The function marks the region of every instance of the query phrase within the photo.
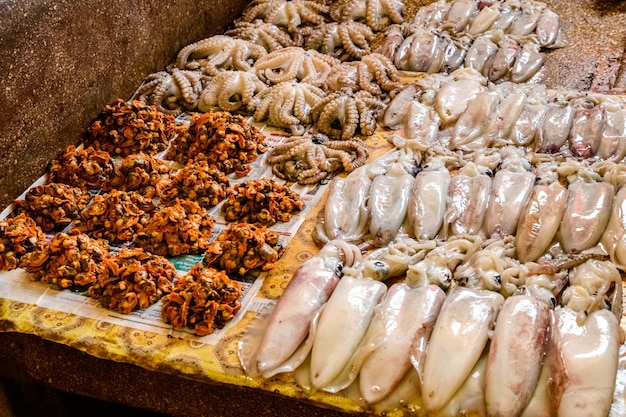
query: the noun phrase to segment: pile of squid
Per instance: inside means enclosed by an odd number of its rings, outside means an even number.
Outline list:
[[[626,104],[620,96],[563,89],[549,90],[542,84],[519,84],[511,82],[493,83],[473,69],[464,68],[449,74],[433,74],[409,85],[394,97],[387,108],[382,121],[384,126],[396,131],[397,140],[417,149],[424,149],[434,146],[466,152],[493,147],[516,146],[528,152],[597,160],[622,161],[626,155],[626,132],[625,113]]]
[[[565,41],[559,16],[547,7],[545,3],[533,1],[494,1],[456,0],[450,1],[440,0],[418,10],[417,14],[407,22],[391,26],[385,33],[385,41],[376,51],[390,58],[398,69],[425,73],[451,72],[461,67],[473,68],[494,82],[505,81],[521,82],[541,80],[546,48],[564,47]]]
[[[611,261],[592,257],[573,257],[522,263],[515,259],[511,239],[484,239],[478,236],[454,237],[447,240],[417,240],[404,235],[382,249],[363,256],[357,247],[342,240],[332,240],[294,273],[293,277],[271,312],[263,314],[256,328],[252,327],[239,343],[240,364],[249,375],[270,378],[287,377],[310,392],[319,390],[351,397],[366,410],[378,413],[399,409],[419,415],[440,416],[477,415],[500,416],[576,415],[578,409],[593,410],[590,415],[607,416],[613,400],[618,364],[622,289],[620,272]]]

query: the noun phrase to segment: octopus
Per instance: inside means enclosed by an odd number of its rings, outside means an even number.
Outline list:
[[[282,143],[274,147],[268,154],[266,162],[272,166],[272,172],[280,179],[297,182],[304,185],[316,183],[330,178],[343,170],[348,173],[365,164],[369,154],[367,145],[359,140],[330,140],[324,135],[319,133],[314,135],[294,136],[288,138]]]
[[[307,39],[305,45],[305,49],[313,49],[344,61],[358,59],[371,52],[371,43],[374,37],[374,34],[370,27],[365,24],[360,22],[349,21],[347,22],[339,22],[325,23],[316,28]]]
[[[332,5],[329,11],[331,17],[336,21],[344,22],[345,21],[364,21],[373,31],[383,31],[392,23],[398,24],[403,23],[404,6],[404,2],[400,0],[340,0]]]
[[[281,28],[271,23],[267,23],[259,19],[249,22],[240,21],[236,22],[234,28],[225,32],[225,36],[230,36],[238,39],[242,39],[262,46],[269,52],[279,49],[292,46],[299,46],[297,41],[291,38],[293,37]]]
[[[253,100],[256,109],[253,116],[255,120],[259,122],[265,120],[271,126],[288,129],[295,135],[300,135],[304,133],[305,129],[305,125],[311,124],[313,120],[311,112],[312,108],[318,104],[326,95],[322,89],[314,85],[308,83],[291,81],[278,84],[271,87],[256,95]]]
[[[329,9],[324,0],[315,1],[311,0],[256,0],[249,5],[242,15],[238,22],[251,22],[257,19],[261,19],[268,23],[287,28],[289,32],[296,32],[300,25],[308,23],[314,25],[318,25],[324,22],[324,14],[328,13]]]
[[[399,89],[403,87],[397,69],[391,60],[382,54],[376,53],[370,53],[362,57],[359,61],[345,62],[339,65],[327,78],[326,87],[329,90],[335,91],[350,87],[353,91],[364,90],[375,96],[379,96]]]
[[[363,135],[372,135],[376,128],[376,119],[379,113],[385,108],[385,104],[380,100],[364,90],[353,93],[351,90],[347,89],[329,95],[320,101],[313,107],[312,112],[315,127],[318,131],[327,135],[333,139],[337,139],[348,140],[354,137],[358,130]]]
[[[198,110],[206,112],[216,107],[225,111],[234,112],[243,109],[251,111],[252,99],[254,95],[266,89],[267,85],[262,82],[253,72],[243,71],[223,71],[214,77],[207,83],[206,87],[203,91],[198,102]]]
[[[177,68],[191,70],[201,70],[205,75],[214,76],[220,72],[228,69],[246,71],[250,70],[256,61],[267,54],[265,48],[257,44],[242,39],[238,39],[223,35],[216,35],[188,45],[179,51],[175,64]]]
[[[203,75],[200,71],[184,70],[173,68],[171,70],[155,72],[147,76],[143,82],[131,98],[131,100],[140,100],[150,105],[154,105],[160,111],[167,114],[178,114],[184,110],[192,110],[196,108],[199,96],[202,91],[202,79]]]
[[[300,47],[287,47],[270,53],[256,61],[254,65],[254,70],[259,78],[266,83],[272,85],[284,82],[296,80],[302,82],[307,82],[319,86],[323,84],[330,73],[341,62],[339,59],[326,55],[314,50],[307,50]]]

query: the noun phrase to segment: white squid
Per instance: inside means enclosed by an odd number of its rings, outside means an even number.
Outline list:
[[[379,247],[389,244],[396,236],[403,222],[406,215],[409,202],[409,197],[414,179],[413,175],[405,171],[401,162],[395,162],[386,173],[375,176],[372,181],[368,203],[368,210],[370,214],[369,230],[372,236],[374,245]]]
[[[486,374],[485,385],[485,397],[487,412],[490,417],[518,417],[529,403],[538,381],[544,356],[550,321],[550,308],[544,303],[531,295],[516,295],[506,299],[499,313],[489,350],[489,357]]]
[[[449,199],[447,205],[447,210],[445,216],[445,224],[449,231],[452,235],[477,234],[481,229],[487,210],[491,191],[492,181],[490,176],[482,172],[476,164],[469,162],[452,178],[449,189]]]
[[[407,218],[410,229],[416,238],[425,240],[434,239],[438,234],[443,224],[444,216],[446,209],[446,205],[451,178],[449,172],[442,160],[436,159],[430,161],[416,176],[410,193],[407,211]]]
[[[515,234],[520,216],[529,198],[535,183],[535,176],[528,161],[514,154],[512,157],[506,158],[501,169],[495,173],[484,224],[484,227],[487,237],[501,237]]]
[[[502,295],[490,291],[460,287],[454,287],[444,303],[432,333],[426,356],[422,378],[422,391],[425,408],[430,412],[441,409],[447,404],[469,375],[479,359],[493,329],[497,315],[505,299]]]
[[[611,260],[620,268],[623,270],[626,268],[626,240],[625,236],[626,230],[626,187],[621,187],[614,198],[610,217],[607,225],[600,240],[603,247],[609,255]]]
[[[421,374],[421,369],[428,342],[435,322],[445,298],[445,294],[439,287],[431,285],[412,288],[405,283],[396,283],[389,288],[382,301],[368,331],[376,334],[377,341],[371,341],[376,347],[365,359],[361,367],[359,375],[361,393],[366,402],[372,404],[380,401],[393,391],[411,366],[412,359]]]
[[[373,317],[375,308],[386,290],[386,286],[381,282],[367,278],[356,278],[349,276],[344,276],[339,283],[321,313],[311,349],[311,382],[314,388],[322,389],[332,384],[334,379],[339,376],[349,362],[352,356],[366,332]]]
[[[340,272],[346,258],[352,258],[357,253],[358,249],[336,242],[331,242],[323,247],[317,255],[307,261],[297,269],[284,292],[280,297],[269,319],[269,323],[258,350],[256,366],[259,372],[266,373],[279,366],[293,355],[309,333],[309,328],[315,316],[319,310],[328,300],[339,282]]]
[[[524,263],[536,260],[546,252],[557,232],[565,209],[568,195],[568,190],[557,181],[548,179],[548,184],[542,183],[535,185],[528,202],[523,210],[518,223],[515,243],[519,261]]]

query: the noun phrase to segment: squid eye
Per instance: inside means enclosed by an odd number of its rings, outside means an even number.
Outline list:
[[[550,303],[552,308],[555,308],[557,304],[557,301],[555,297],[551,297],[550,299]]]
[[[385,264],[381,261],[374,261],[374,265],[378,268],[384,268],[385,266]]]
[[[502,284],[502,280],[500,275],[495,275],[493,278],[496,283],[498,284]]]

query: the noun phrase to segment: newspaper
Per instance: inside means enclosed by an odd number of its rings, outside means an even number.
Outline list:
[[[267,272],[252,272],[244,276],[229,276],[242,284],[244,289],[241,301],[241,311],[222,329],[218,329],[210,335],[199,337],[190,329],[177,329],[166,323],[161,314],[161,301],[145,309],[137,310],[125,315],[102,307],[97,300],[91,298],[87,291],[79,292],[57,289],[45,283],[29,281],[25,269],[19,268],[12,271],[0,272],[0,297],[6,299],[39,306],[53,310],[111,323],[129,328],[133,328],[209,344],[216,344],[227,331],[238,322],[246,311],[260,311],[274,302],[255,297],[262,284]],[[279,242],[284,248],[288,245],[310,211],[318,203],[326,188],[326,184],[317,184],[305,186],[297,184],[289,184],[290,188],[301,196],[305,204],[302,211],[294,213],[289,222],[275,224],[267,228],[276,231],[279,235]],[[231,185],[261,178],[269,178],[283,185],[287,185],[285,181],[273,176],[271,166],[265,164],[266,156],[272,148],[290,136],[283,131],[261,124],[256,123],[250,118],[247,123],[255,124],[265,134],[268,151],[262,154],[251,165],[252,171],[244,178],[237,178],[234,174],[228,175]],[[177,270],[177,277],[185,274],[195,265],[202,262],[205,253],[199,254],[168,257]],[[215,219],[211,240],[227,228],[228,224],[221,212],[222,202],[208,211]],[[47,174],[37,180],[17,198],[23,200],[30,188],[47,183]],[[5,219],[13,213],[14,206],[10,205],[0,213],[0,219]],[[154,157],[165,159],[167,150]],[[72,227],[71,223],[63,230],[68,232]],[[111,246],[111,251],[115,252],[120,247]],[[48,241],[55,234],[46,234]],[[182,119],[183,123],[189,119]],[[101,191],[95,190],[96,194]]]

